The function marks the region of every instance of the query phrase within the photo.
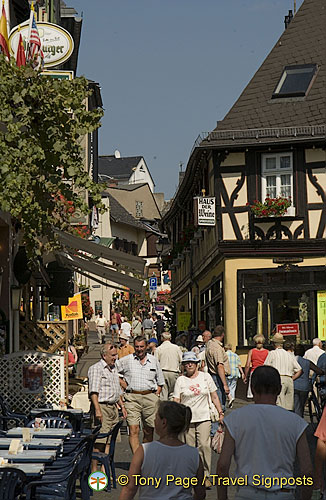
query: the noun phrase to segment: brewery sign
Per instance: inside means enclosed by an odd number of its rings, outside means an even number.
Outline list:
[[[69,32],[60,26],[51,23],[41,22],[37,22],[37,26],[41,42],[44,55],[44,67],[48,68],[60,65],[62,64],[70,58],[74,49],[74,42],[72,37]],[[29,21],[28,21],[20,25],[20,31],[19,31],[17,26],[11,31],[9,39],[9,44],[12,55],[16,55],[20,32],[22,35],[23,42],[25,49],[27,44],[29,31]]]

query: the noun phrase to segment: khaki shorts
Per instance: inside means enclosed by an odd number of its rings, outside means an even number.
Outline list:
[[[156,413],[158,406],[159,400],[158,396],[154,393],[144,395],[138,394],[129,393],[125,393],[124,396],[125,401],[125,405],[127,412],[127,421],[128,425],[140,425],[140,422],[142,422],[144,426],[154,428],[154,422]]]
[[[118,410],[116,404],[99,403],[102,413],[103,418],[102,421],[102,425],[99,433],[106,433],[110,432],[115,425],[119,420]],[[93,405],[91,408],[91,416],[92,428],[97,427],[98,424],[95,418],[95,413]],[[110,437],[96,439],[96,443],[102,443],[106,444],[110,440]]]

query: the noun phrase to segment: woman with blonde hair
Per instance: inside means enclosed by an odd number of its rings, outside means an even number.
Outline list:
[[[253,337],[255,344],[255,348],[251,349],[248,354],[244,371],[245,377],[248,382],[247,398],[254,398],[251,390],[251,377],[253,372],[258,366],[262,366],[268,354],[268,349],[264,348],[265,338],[262,334],[258,334]],[[251,374],[248,379],[249,372]]]
[[[139,500],[172,500],[177,498],[181,500],[203,500],[206,495],[205,488],[202,484],[204,479],[203,466],[197,449],[185,444],[179,440],[178,435],[186,431],[189,427],[191,419],[191,409],[181,404],[170,401],[164,401],[159,404],[155,419],[155,431],[160,437],[159,441],[141,444],[132,458],[128,475],[129,479],[128,485],[123,487],[119,500],[130,500],[134,498],[140,485]],[[197,478],[197,483],[192,494],[190,478]],[[141,478],[145,482],[144,486],[138,484],[136,478]]]

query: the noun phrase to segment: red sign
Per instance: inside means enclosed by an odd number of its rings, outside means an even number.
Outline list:
[[[299,327],[299,323],[289,323],[287,324],[277,324],[276,326],[276,330],[277,332],[282,334],[283,335],[299,335],[300,332]]]

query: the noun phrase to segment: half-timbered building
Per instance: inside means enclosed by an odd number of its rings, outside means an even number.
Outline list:
[[[197,327],[202,320],[210,330],[217,324],[225,324],[228,341],[239,348],[251,345],[253,336],[260,331],[268,337],[278,324],[297,324],[300,339],[307,342],[316,336],[326,339],[326,158],[325,154],[326,110],[326,6],[324,0],[305,0],[291,22],[229,112],[213,131],[198,139],[191,154],[183,181],[163,222],[171,242],[172,251],[169,263],[173,271],[172,293],[177,305],[177,313],[191,311],[191,323]],[[216,198],[216,226],[194,226],[194,197],[203,195]],[[266,210],[257,215],[252,208],[257,202],[285,197],[290,205],[283,215]]]

